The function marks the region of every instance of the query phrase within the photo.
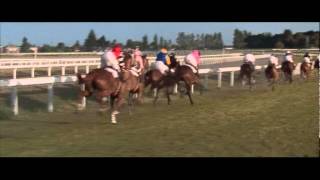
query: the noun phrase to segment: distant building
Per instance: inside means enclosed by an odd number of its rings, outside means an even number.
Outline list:
[[[38,47],[31,47],[29,48],[32,52],[37,53],[38,51]]]
[[[232,47],[234,46],[224,46],[224,49],[229,50],[235,49]]]
[[[20,48],[14,45],[9,45],[4,47],[4,52],[7,53],[20,53]]]

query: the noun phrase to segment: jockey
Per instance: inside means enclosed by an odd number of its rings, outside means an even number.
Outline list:
[[[162,48],[160,52],[157,55],[155,64],[155,68],[159,70],[161,73],[165,75],[169,70],[169,67],[167,67],[171,64],[169,56],[167,54],[167,49],[163,48]]]
[[[247,53],[244,57],[243,61],[244,59],[244,64],[249,64],[252,69],[254,70],[255,68],[255,58],[253,54],[249,53]]]
[[[142,71],[143,73],[144,67],[142,56],[142,53],[139,48],[140,47],[136,47],[136,49],[134,51],[134,57],[136,64],[134,67],[131,68],[140,75],[141,75]]]
[[[184,60],[185,64],[190,65],[196,70],[196,74],[198,74],[199,64],[201,63],[200,56],[200,51],[198,50],[194,50],[184,58]]]
[[[111,72],[114,78],[119,78],[119,74],[121,70],[120,71],[119,60],[121,57],[121,52],[122,50],[120,45],[118,44],[117,44],[111,49],[113,50],[107,50],[101,57],[101,67],[110,72]]]
[[[309,67],[311,65],[311,61],[310,58],[311,58],[308,52],[306,54],[305,52],[304,58],[302,62],[306,62],[308,65]]]
[[[289,51],[288,50],[285,54],[285,61],[287,61],[293,63],[294,63],[292,56],[292,53]]]
[[[278,64],[278,58],[273,54],[271,54],[269,62],[269,65],[274,65],[276,67]]]

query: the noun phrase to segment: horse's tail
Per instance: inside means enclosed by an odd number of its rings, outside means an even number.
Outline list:
[[[92,83],[93,77],[92,79],[92,74],[90,74],[90,73],[86,75],[87,76],[83,78],[80,73],[77,73],[78,83],[80,84],[84,84],[85,89],[84,90],[85,93],[84,96],[91,96],[91,95],[93,92],[93,87]]]

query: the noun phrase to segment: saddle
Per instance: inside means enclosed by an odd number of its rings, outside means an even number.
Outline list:
[[[190,67],[193,72],[193,73],[198,74],[198,68],[193,65],[189,63],[187,63],[182,66],[186,66]]]

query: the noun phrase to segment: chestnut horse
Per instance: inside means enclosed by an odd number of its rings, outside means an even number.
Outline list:
[[[111,121],[113,125],[117,123],[116,119],[116,115],[119,114],[119,108],[123,105],[125,101],[125,97],[129,94],[129,111],[132,104],[132,93],[138,93],[141,99],[143,91],[143,86],[141,86],[139,82],[139,78],[133,75],[130,71],[132,64],[132,55],[128,53],[124,53],[124,67],[121,68],[120,78],[114,78],[111,73],[103,69],[95,69],[93,70],[83,78],[80,74],[77,74],[78,79],[80,84],[84,84],[85,89],[80,91],[79,98],[81,101],[82,97],[88,97],[92,95],[95,90],[96,94],[97,101],[102,105],[104,97],[110,96],[111,109]]]
[[[285,79],[285,81],[289,80],[289,83],[292,83],[293,79],[293,72],[295,68],[295,67],[294,63],[288,61],[284,61],[282,64],[281,69],[283,71]]]
[[[275,65],[273,64],[269,64],[267,68],[265,70],[265,75],[269,83],[270,83],[269,86],[272,86],[272,90],[276,89],[275,88],[275,83],[278,82],[280,75],[279,71],[277,70]]]
[[[310,64],[306,62],[303,62],[300,67],[300,74],[302,79],[309,79],[311,71],[311,62]]]

